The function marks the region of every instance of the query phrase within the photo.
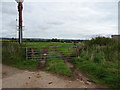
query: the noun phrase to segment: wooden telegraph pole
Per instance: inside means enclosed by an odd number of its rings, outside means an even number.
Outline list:
[[[19,18],[19,44],[23,43],[22,42],[22,16],[23,4],[22,6],[23,0],[16,0],[17,4],[18,2],[18,6]]]

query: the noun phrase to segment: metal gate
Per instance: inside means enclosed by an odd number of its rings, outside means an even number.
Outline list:
[[[42,51],[41,52],[41,47],[25,47],[26,49],[26,60],[29,59],[40,59]]]
[[[37,59],[39,62],[38,68],[40,68],[44,67],[47,60],[49,60],[49,58],[54,58],[55,56],[55,54],[56,54],[60,56],[64,61],[70,61],[72,57],[75,57],[71,55],[74,55],[72,54],[73,50],[72,52],[73,49],[70,48],[75,48],[77,47],[71,47],[67,48],[69,47],[66,47],[62,48],[64,47],[54,46],[49,46],[47,47],[25,47],[26,49],[26,60],[33,59]],[[49,55],[50,53],[48,52],[50,52],[53,51],[55,53],[54,55]],[[76,50],[77,53],[77,48]]]

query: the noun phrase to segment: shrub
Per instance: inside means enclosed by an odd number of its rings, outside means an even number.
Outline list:
[[[24,48],[20,48],[24,46],[20,45],[16,42],[3,42],[2,45],[2,60],[3,64],[5,64],[9,65],[14,66],[21,69],[35,69],[37,66],[37,62],[39,61],[35,60],[26,60],[25,57],[25,49]]]
[[[104,54],[101,52],[97,53],[96,53],[94,57],[94,60],[92,60],[96,63],[101,63],[99,64],[104,63]]]
[[[118,43],[118,41],[110,38],[102,37],[95,37],[97,38],[92,38],[92,40],[88,41],[87,41],[84,43],[90,46],[93,45],[98,45],[102,46],[111,45],[114,43],[114,44],[117,43]]]
[[[120,53],[120,42],[116,40],[110,38],[100,37],[96,37],[91,40],[83,42],[84,44],[85,45],[81,47],[84,49],[81,50],[79,54],[79,58],[77,57],[72,60],[73,64],[78,68],[84,72],[91,77],[94,81],[105,84],[113,88],[119,88],[118,82],[119,84],[120,82],[120,74],[117,72],[119,72],[119,68],[118,64],[120,61],[119,55]],[[79,45],[78,49],[80,47]]]

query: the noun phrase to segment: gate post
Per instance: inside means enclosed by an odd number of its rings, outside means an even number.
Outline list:
[[[31,48],[31,50],[32,56],[31,54],[33,60],[34,56],[34,48]]]
[[[26,61],[28,59],[27,48],[26,46]]]

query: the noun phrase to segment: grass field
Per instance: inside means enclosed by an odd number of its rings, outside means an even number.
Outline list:
[[[66,47],[69,46],[73,46],[75,44],[71,43],[66,43],[54,42],[24,42],[23,45],[26,46],[41,47],[45,47],[52,46],[62,46]]]
[[[73,48],[75,46],[74,43],[68,43],[54,42],[24,42],[23,45],[25,46],[38,47],[42,47],[55,46],[59,46],[56,48],[66,55],[69,55],[71,51],[72,54]]]

